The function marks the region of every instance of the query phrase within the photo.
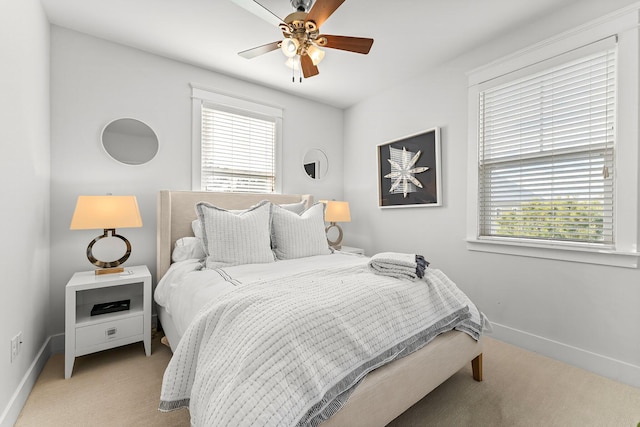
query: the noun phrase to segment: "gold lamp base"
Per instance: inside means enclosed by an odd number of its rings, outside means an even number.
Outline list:
[[[328,235],[330,230],[335,227],[338,231],[338,235],[336,239],[337,240],[331,240],[327,237],[328,244],[334,249],[336,250],[340,250],[343,237],[343,233],[342,229],[339,225],[334,222],[330,222],[330,225],[325,229],[325,233]]]
[[[103,235],[97,237],[91,242],[87,248],[86,254],[90,262],[100,268],[95,270],[95,275],[101,275],[119,273],[124,272],[124,268],[118,266],[123,263],[129,258],[131,251],[131,246],[129,241],[121,235],[116,234],[115,229],[104,229]],[[94,245],[101,239],[108,237],[110,232],[112,237],[119,238],[126,244],[126,252],[121,258],[115,261],[101,261],[95,258],[92,251]]]
[[[95,271],[95,275],[104,275],[118,273],[123,273],[125,268],[121,267],[114,267],[112,268],[108,268],[96,269]]]

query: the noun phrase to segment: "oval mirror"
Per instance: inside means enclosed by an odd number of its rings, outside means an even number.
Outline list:
[[[127,118],[122,118],[111,121],[104,129],[101,136],[101,140],[103,147],[109,156],[115,160],[128,165],[140,165],[148,162],[155,157],[158,151],[159,145],[157,136],[153,130],[145,123],[135,119]]]
[[[303,161],[303,167],[305,172],[310,178],[318,180],[324,178],[327,173],[328,169],[328,160],[326,154],[322,150],[314,148],[309,150],[304,156]]]

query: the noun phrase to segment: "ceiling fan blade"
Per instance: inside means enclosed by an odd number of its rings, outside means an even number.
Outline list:
[[[240,52],[237,54],[247,59],[251,59],[258,56],[278,49],[281,41],[277,41],[271,43],[252,48],[244,51]]]
[[[230,0],[234,3],[241,7],[260,18],[272,24],[273,25],[277,26],[284,22],[283,20],[257,1],[253,0]]]
[[[308,14],[305,21],[314,21],[317,27],[320,27],[335,11],[345,0],[316,0]]]
[[[369,38],[352,37],[346,36],[326,35],[322,35],[319,37],[324,37],[327,43],[320,46],[335,49],[364,54],[368,54],[374,41],[373,39]]]
[[[308,78],[316,75],[319,74],[318,68],[314,65],[311,58],[307,55],[302,55],[300,58],[302,71],[305,78]]]

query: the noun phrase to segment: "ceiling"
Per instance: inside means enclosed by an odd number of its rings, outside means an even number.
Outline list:
[[[346,108],[398,82],[427,72],[431,67],[458,56],[521,26],[536,20],[577,0],[346,0],[322,27],[320,33],[375,38],[370,54],[365,55],[329,49],[319,67],[320,75],[292,83],[292,71],[284,65],[285,57],[280,51],[274,51],[250,60],[238,56],[237,52],[282,39],[280,30],[228,0],[41,0],[51,23],[60,26],[276,89],[308,98],[341,108]],[[261,4],[282,18],[294,11],[289,0],[259,0]]]

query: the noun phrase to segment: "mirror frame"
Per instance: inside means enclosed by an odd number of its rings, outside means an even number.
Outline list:
[[[156,157],[160,149],[160,145],[158,136],[154,129],[144,121],[130,117],[119,117],[108,122],[103,128],[100,135],[100,145],[108,157],[121,164],[132,166],[140,166],[148,163]],[[149,153],[145,153],[144,159],[138,162],[134,160],[125,158],[117,153],[112,153],[113,149],[109,150],[105,144],[105,132],[107,132],[109,127],[120,121],[126,121],[138,122],[136,123],[143,126],[151,132],[151,134],[155,140],[155,149],[152,155],[149,156]]]
[[[307,149],[303,156],[302,161],[302,169],[305,176],[313,181],[320,181],[326,178],[330,170],[328,157],[325,151],[321,149],[316,147],[311,148]],[[316,178],[311,176],[309,172],[307,171],[306,166],[308,163],[305,162],[305,160],[309,154],[315,152],[321,153],[319,154],[323,156],[326,166],[323,172],[320,177]],[[320,166],[321,171],[323,166]]]

